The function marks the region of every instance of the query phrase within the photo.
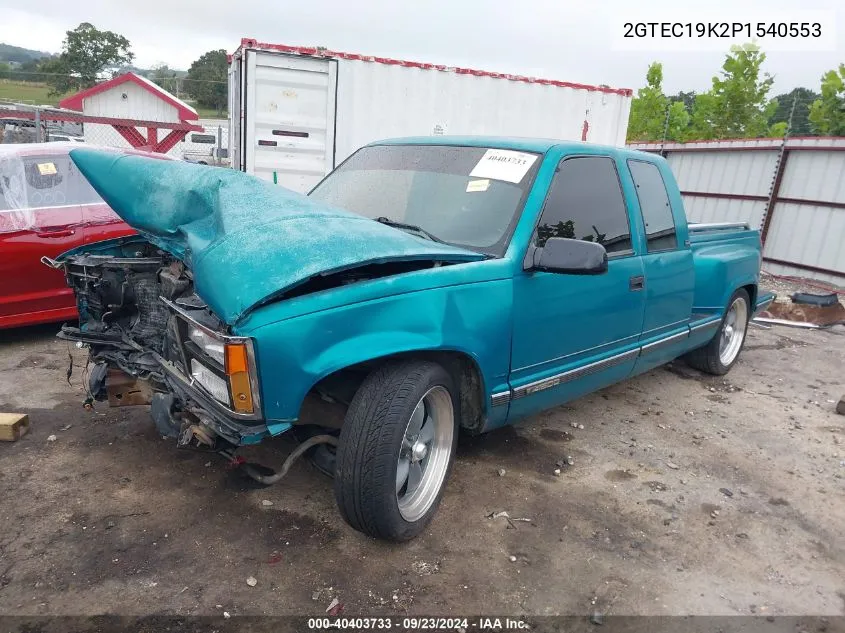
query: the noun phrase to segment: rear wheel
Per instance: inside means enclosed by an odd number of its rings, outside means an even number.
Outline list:
[[[455,414],[455,391],[450,375],[439,365],[426,361],[401,361],[384,365],[366,379],[352,400],[341,431],[337,454],[334,485],[336,501],[343,517],[353,528],[374,537],[394,541],[405,541],[417,536],[431,520],[438,506],[454,457],[457,436]]]
[[[745,342],[748,324],[751,315],[749,294],[743,289],[739,289],[733,294],[728,304],[727,309],[719,328],[711,341],[706,345],[690,352],[685,357],[685,361],[691,366],[701,371],[715,375],[725,375],[736,362]]]

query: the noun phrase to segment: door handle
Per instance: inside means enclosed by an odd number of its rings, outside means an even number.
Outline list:
[[[630,277],[629,282],[629,290],[634,291],[639,291],[644,289],[644,276],[639,275]]]
[[[63,230],[47,231],[36,232],[36,236],[43,238],[55,238],[66,237],[74,235],[75,231],[72,229],[61,229]]]

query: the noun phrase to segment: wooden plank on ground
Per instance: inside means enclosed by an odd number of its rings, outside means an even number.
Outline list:
[[[15,413],[6,413],[0,412],[0,441],[16,441],[29,431],[29,420],[27,414]]]

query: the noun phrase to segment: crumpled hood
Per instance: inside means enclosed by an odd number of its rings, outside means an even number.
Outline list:
[[[304,196],[234,170],[79,148],[69,152],[73,161],[112,210],[150,242],[182,260],[193,272],[196,291],[220,319],[231,325],[253,309],[314,276],[379,262],[421,260],[460,262],[484,259],[484,254],[426,240],[347,211],[320,204]]]

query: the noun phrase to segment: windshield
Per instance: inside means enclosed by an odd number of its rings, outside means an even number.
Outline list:
[[[351,211],[373,219],[384,219],[419,227],[442,241],[500,257],[505,250],[540,161],[539,154],[477,147],[416,145],[386,145],[362,148],[316,186],[308,196],[325,203]]]

